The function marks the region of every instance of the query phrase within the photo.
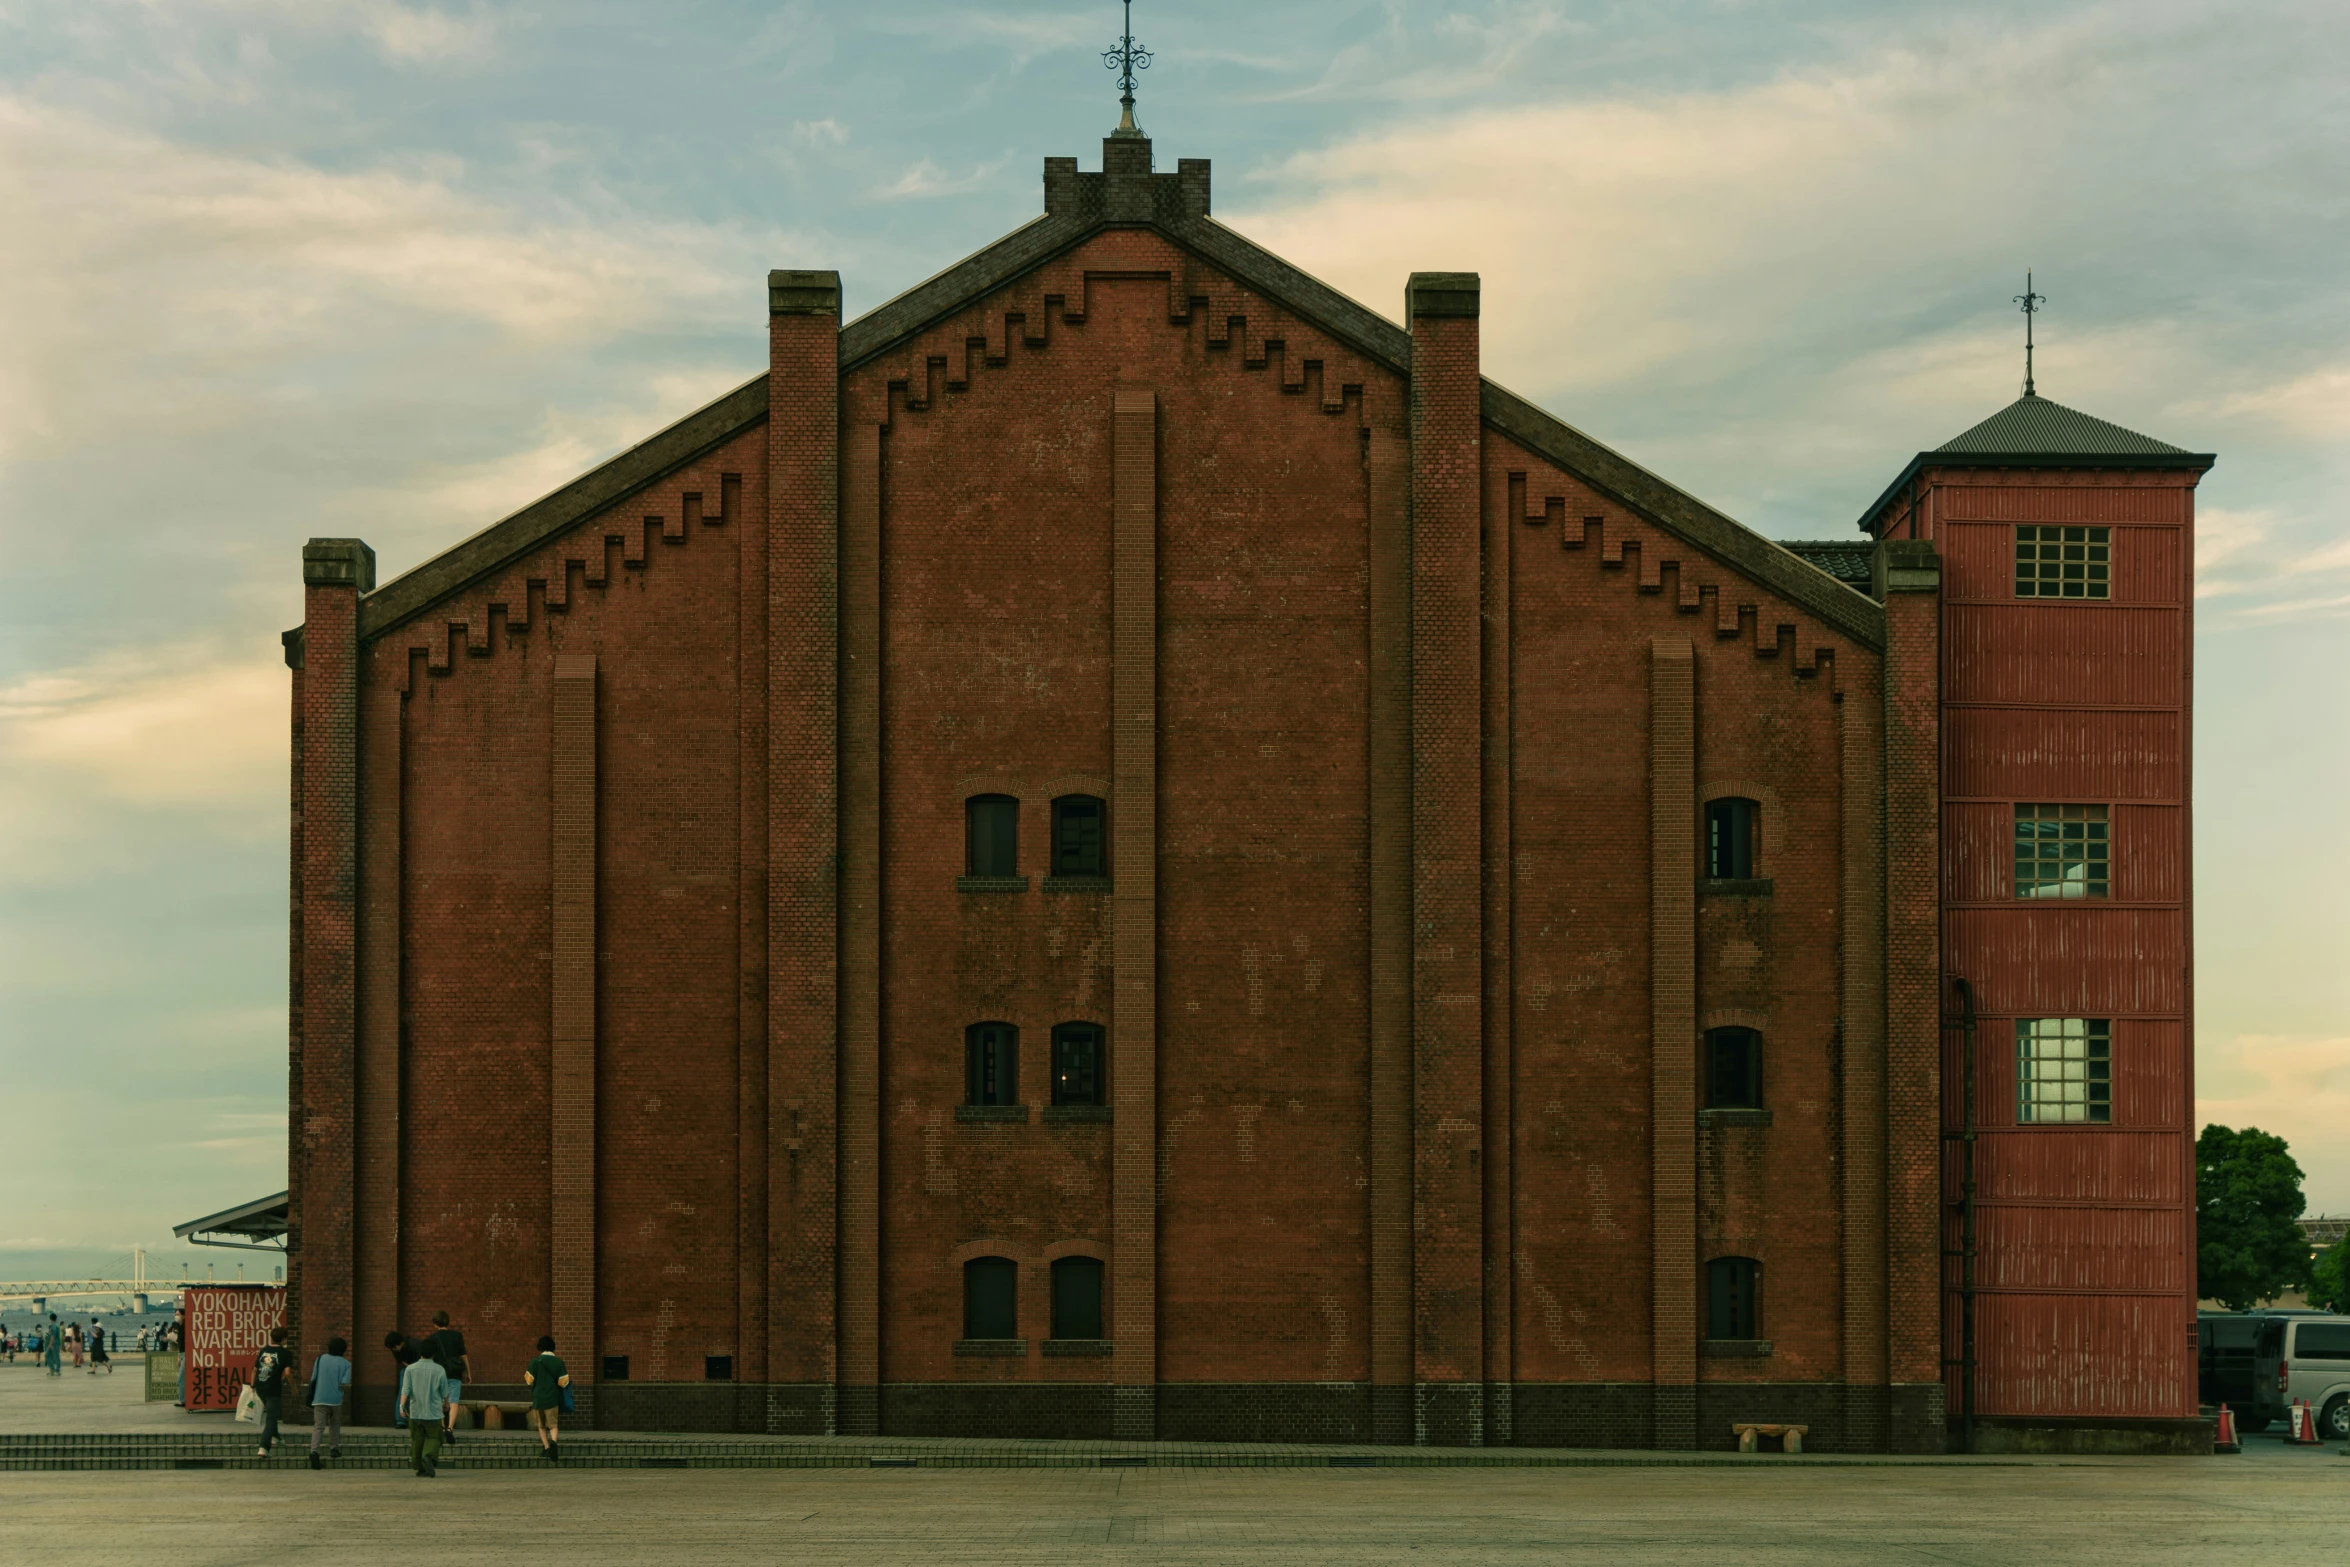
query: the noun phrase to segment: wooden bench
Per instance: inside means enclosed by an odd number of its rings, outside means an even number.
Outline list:
[[[530,1406],[529,1401],[459,1399],[456,1406],[462,1413],[459,1423],[467,1428],[494,1430],[504,1429],[509,1413],[521,1424]]]
[[[1732,1428],[1738,1436],[1738,1452],[1751,1453],[1758,1451],[1758,1437],[1774,1437],[1780,1439],[1782,1452],[1799,1455],[1803,1450],[1803,1438],[1808,1432],[1808,1425],[1733,1421]]]

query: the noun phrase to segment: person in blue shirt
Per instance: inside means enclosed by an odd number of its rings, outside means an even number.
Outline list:
[[[442,1440],[442,1420],[446,1409],[448,1384],[446,1374],[438,1363],[405,1346],[400,1353],[404,1364],[397,1402],[398,1412],[406,1419],[411,1455],[417,1477],[435,1477]]]
[[[348,1344],[342,1337],[332,1337],[314,1364],[310,1394],[313,1416],[313,1427],[309,1447],[309,1463],[314,1470],[322,1467],[321,1437],[329,1437],[329,1455],[339,1461],[342,1411],[353,1368],[347,1357]]]

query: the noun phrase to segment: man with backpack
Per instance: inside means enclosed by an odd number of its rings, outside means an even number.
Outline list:
[[[266,1459],[270,1456],[278,1435],[291,1356],[285,1347],[286,1329],[281,1325],[270,1330],[269,1341],[256,1355],[252,1384],[263,1408],[263,1422],[257,1456]]]

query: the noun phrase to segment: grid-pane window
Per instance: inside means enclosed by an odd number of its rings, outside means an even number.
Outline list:
[[[1065,1257],[1051,1264],[1051,1337],[1061,1340],[1097,1340],[1103,1337],[1102,1308],[1103,1262],[1084,1257]]]
[[[2017,1020],[2019,1121],[2026,1123],[2105,1123],[2111,1121],[2110,1022],[2102,1019],[2040,1018]]]
[[[977,1106],[1018,1104],[1017,1048],[1017,1028],[1003,1022],[973,1024],[967,1030],[967,1103]]]
[[[1052,1037],[1053,1057],[1052,1102],[1057,1105],[1099,1105],[1104,1103],[1102,1062],[1103,1030],[1100,1025],[1088,1023],[1067,1023],[1055,1026]]]
[[[1001,795],[980,795],[967,799],[967,874],[977,877],[1008,877],[1017,875],[1017,799]]]
[[[2017,804],[2014,821],[2014,888],[2018,898],[2056,898],[2107,897],[2109,886],[2109,839],[2108,808],[2102,805]]]
[[[1707,1338],[1715,1340],[1753,1340],[1760,1337],[1756,1297],[1757,1263],[1749,1258],[1729,1257],[1711,1259],[1706,1265],[1707,1287]]]
[[[1018,1337],[1016,1304],[1017,1266],[1010,1258],[982,1257],[964,1263],[964,1337],[968,1339],[1008,1339]]]
[[[1104,801],[1093,796],[1064,796],[1053,801],[1053,860],[1051,874],[1057,877],[1096,877],[1104,875]]]
[[[2104,599],[2109,597],[2110,528],[2021,524],[2016,531],[2016,596]]]
[[[1724,798],[1707,802],[1705,809],[1707,876],[1714,878],[1743,879],[1755,876],[1755,854],[1759,808],[1755,800],[1740,798]]]

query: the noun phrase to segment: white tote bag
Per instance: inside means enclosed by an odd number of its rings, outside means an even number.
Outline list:
[[[262,1404],[252,1384],[247,1384],[242,1387],[235,1410],[235,1421],[258,1426],[262,1417]]]

